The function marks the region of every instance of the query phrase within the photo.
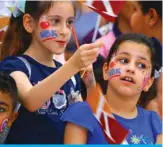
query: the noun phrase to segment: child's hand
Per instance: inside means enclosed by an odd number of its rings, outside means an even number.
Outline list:
[[[71,65],[72,63],[74,67],[78,69],[78,71],[79,71],[84,68],[86,68],[90,65],[96,61],[98,55],[98,51],[99,49],[102,45],[102,43],[100,42],[96,43],[88,44],[85,44],[79,47],[73,56],[72,55],[71,62],[72,60]]]

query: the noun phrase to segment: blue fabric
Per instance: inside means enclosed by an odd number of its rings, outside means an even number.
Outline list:
[[[51,98],[48,102],[37,111],[33,113],[30,112],[22,106],[21,107],[19,111],[20,113],[17,119],[14,123],[12,127],[8,137],[6,143],[27,144],[33,144],[37,143],[42,144],[49,144],[53,143],[53,144],[57,143],[58,144],[63,143],[63,139],[65,123],[60,121],[60,117],[62,114],[67,108],[69,106],[68,97],[71,92],[72,88],[75,92],[76,91],[80,90],[79,82],[80,80],[78,75],[75,75],[77,83],[76,87],[71,80],[67,81]],[[41,64],[37,62],[37,61],[26,55],[21,55],[30,63],[31,67],[31,77],[30,81],[32,85],[34,85],[41,81],[57,70],[57,69],[61,67],[60,63],[56,61],[54,61],[56,65],[56,68],[49,67]],[[1,71],[5,71],[10,74],[14,71],[20,71],[24,73],[28,76],[29,76],[27,68],[23,62],[19,59],[15,57],[11,56],[3,60],[0,64],[0,69]]]
[[[119,35],[122,35],[121,31],[119,30],[117,20],[113,25],[113,32],[116,37],[117,38],[121,36]]]
[[[68,107],[68,108],[63,114],[61,118],[62,121],[65,122],[70,122],[85,128],[88,129],[88,135],[87,144],[107,144],[107,142],[104,135],[102,130],[97,120],[93,114],[87,102],[76,102]]]
[[[115,114],[114,115],[117,120],[121,123],[124,128],[128,129],[130,133],[129,134],[127,138],[127,142],[130,144],[155,144],[157,135],[162,133],[162,126],[161,121],[159,117],[156,112],[150,111],[148,111],[138,106],[138,114],[136,118],[130,119],[126,119],[119,116]]]
[[[161,121],[156,113],[152,111],[147,111],[138,106],[138,115],[136,118],[132,119],[126,119],[114,114],[115,118],[128,130],[130,130],[130,133],[126,141],[130,144],[154,144],[156,140],[157,135],[162,133],[161,125]],[[87,129],[89,134],[87,140],[87,144],[107,144],[107,142],[99,124],[97,120],[93,114],[87,102],[78,102],[69,106],[69,107],[63,114],[61,118],[62,121],[66,122],[70,122],[85,128]]]

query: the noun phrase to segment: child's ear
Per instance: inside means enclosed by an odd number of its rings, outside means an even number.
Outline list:
[[[104,63],[103,68],[103,78],[106,82],[107,81],[109,77],[108,76],[108,63]]]
[[[148,22],[151,27],[155,25],[157,22],[159,18],[159,16],[155,9],[151,8],[150,8],[148,12],[148,14],[149,20],[148,18],[149,22]]]
[[[10,118],[9,119],[8,123],[8,127],[11,127],[13,122],[15,121],[18,115],[18,112],[13,112]]]
[[[150,77],[148,80],[146,85],[143,90],[145,92],[147,92],[152,85],[154,81],[154,77]]]
[[[25,30],[29,33],[31,33],[35,30],[36,26],[35,21],[31,15],[27,14],[26,13],[23,17],[23,23]]]

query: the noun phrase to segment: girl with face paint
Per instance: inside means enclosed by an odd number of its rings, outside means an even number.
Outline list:
[[[60,121],[60,117],[70,104],[68,98],[72,95],[78,95],[79,100],[81,100],[79,78],[77,74],[81,69],[86,68],[95,61],[98,53],[98,49],[101,45],[101,43],[91,44],[87,44],[79,47],[75,54],[62,66],[61,64],[53,59],[54,54],[58,55],[64,52],[66,46],[70,39],[73,24],[77,8],[77,2],[73,1],[26,1],[24,7],[24,13],[19,13],[19,15],[11,15],[10,23],[1,48],[1,60],[3,60],[0,64],[0,70],[9,73],[15,80],[17,84],[19,92],[20,100],[22,102],[22,106],[20,110],[20,114],[13,126],[7,139],[6,143],[16,143],[24,144],[28,143],[35,144],[35,143],[42,144],[49,143],[58,144],[63,143],[64,127],[66,124]],[[6,57],[7,55],[13,55],[8,57]]]
[[[107,93],[106,94],[106,99],[116,120],[126,129],[130,132],[129,133],[125,141],[125,144],[150,144],[161,143],[160,138],[162,135],[161,121],[156,112],[150,111],[145,110],[138,105],[138,102],[141,94],[148,91],[153,82],[154,71],[155,67],[155,54],[152,42],[150,39],[143,35],[137,34],[127,34],[117,38],[117,39],[111,48],[109,55],[106,62],[103,67],[103,75],[104,79],[108,81]],[[67,123],[65,131],[65,143],[76,144],[107,144],[107,142],[104,134],[101,130],[101,126],[100,126],[98,121],[95,117],[87,102],[78,102],[70,106],[62,116],[62,120]]]

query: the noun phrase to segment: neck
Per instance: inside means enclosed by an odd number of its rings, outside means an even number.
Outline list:
[[[137,110],[136,106],[139,98],[138,96],[129,96],[129,97],[121,95],[116,92],[110,87],[109,86],[107,92],[106,97],[108,102],[111,108],[111,111],[116,114],[125,118],[135,118],[137,115]]]
[[[55,67],[55,63],[53,61],[53,54],[47,49],[41,45],[37,42],[35,42],[31,43],[31,44],[27,50],[24,54],[25,54],[31,57],[37,61],[41,64],[51,67]]]
[[[120,15],[119,14],[118,19],[117,21],[119,22],[117,22],[119,30],[123,33],[130,33],[131,32],[131,28],[128,22],[126,22],[128,21],[124,19],[126,18],[124,18]]]

